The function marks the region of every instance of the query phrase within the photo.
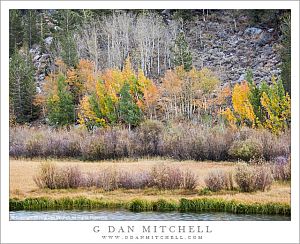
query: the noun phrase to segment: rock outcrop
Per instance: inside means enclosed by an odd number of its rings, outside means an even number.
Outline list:
[[[42,89],[44,82],[46,76],[51,73],[54,69],[54,58],[50,51],[50,46],[52,42],[53,38],[51,37],[47,37],[44,41],[44,48],[42,49],[39,45],[35,44],[30,50],[29,52],[31,53],[34,66],[36,69],[35,77],[36,83],[36,87],[37,93],[41,93],[43,89]]]
[[[239,16],[237,17],[232,15],[233,11],[225,10],[219,13],[217,17],[210,16],[205,14],[203,19],[201,16],[202,11],[198,10],[198,13],[195,9],[195,15],[197,15],[197,21],[192,21],[185,26],[185,33],[193,54],[193,63],[196,68],[208,67],[215,72],[223,83],[233,83],[244,81],[247,69],[251,69],[253,73],[255,82],[259,83],[264,80],[270,83],[272,75],[276,77],[280,76],[281,71],[280,67],[281,61],[279,54],[280,43],[278,35],[274,29],[270,28],[259,28],[255,26],[250,26],[248,21],[245,16]],[[44,45],[43,52],[39,45],[34,45],[30,51],[33,57],[33,62],[36,69],[37,90],[41,92],[45,77],[54,69],[54,56],[51,52],[50,47],[53,41],[53,37],[49,36],[44,41]],[[165,10],[161,13],[166,24],[172,19],[170,10]],[[60,27],[54,26],[55,30]]]
[[[281,72],[280,67],[281,63],[278,50],[279,46],[279,39],[274,29],[263,29],[251,26],[250,27],[246,24],[233,19],[230,15],[225,15],[217,21],[200,20],[196,22],[187,35],[190,44],[195,54],[193,58],[195,66],[199,68],[208,67],[217,73],[223,83],[235,83],[244,80],[247,69],[252,69],[255,82],[259,83],[264,80],[270,82],[272,75],[278,77]]]

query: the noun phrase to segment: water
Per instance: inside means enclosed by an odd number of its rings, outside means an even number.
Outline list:
[[[71,210],[73,211],[10,211],[10,220],[28,220],[32,221],[36,220],[61,221],[87,221],[91,220],[98,221],[142,221],[150,220],[155,221],[155,220],[166,221],[289,221],[290,217],[285,216],[273,215],[256,215],[234,214],[221,212],[219,213],[190,213],[168,212],[141,212],[137,213],[124,210],[118,211],[103,210],[99,211],[77,211]]]

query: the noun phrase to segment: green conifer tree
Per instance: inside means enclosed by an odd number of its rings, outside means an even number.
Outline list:
[[[137,126],[141,121],[142,117],[142,113],[140,109],[134,101],[134,100],[130,93],[130,86],[128,82],[125,82],[125,83],[122,88],[120,94],[119,108],[119,112],[120,118],[122,122],[128,125],[129,131],[131,128],[131,126]]]
[[[255,124],[257,125],[263,121],[263,113],[262,109],[261,100],[262,91],[259,86],[256,85],[253,79],[253,74],[251,70],[248,70],[246,74],[246,80],[248,81],[250,90],[249,95],[249,100],[253,108],[254,113],[256,118]]]
[[[14,51],[19,49],[23,45],[24,33],[24,28],[22,22],[22,17],[21,10],[17,9],[13,9],[9,10],[9,52],[10,56],[12,55]]]
[[[59,126],[63,126],[68,125],[74,123],[75,119],[74,108],[73,98],[71,93],[68,89],[67,85],[65,81],[65,78],[61,73],[57,78],[56,82],[56,86],[53,90],[49,95],[47,101],[47,107],[49,123],[52,125]]]
[[[24,41],[28,44],[28,48],[31,48],[33,44],[36,44],[40,42],[40,39],[38,27],[38,23],[39,17],[38,19],[39,13],[36,11],[38,10],[30,9],[28,11],[27,9],[23,18],[24,20]]]
[[[74,40],[74,33],[79,22],[80,24],[81,19],[80,15],[75,11],[71,10],[65,10],[61,9],[63,10],[57,10],[54,16],[58,22],[60,29],[57,35],[56,34],[56,38],[60,44],[61,48],[61,56],[64,63],[71,67],[75,67],[77,65],[78,61],[78,55],[77,53],[76,44]]]
[[[180,32],[177,37],[175,41],[175,45],[172,51],[173,51],[174,59],[174,65],[177,66],[183,66],[186,71],[190,71],[192,68],[192,55],[189,49],[189,46],[185,38],[185,36],[183,32]]]
[[[70,67],[74,67],[77,65],[78,61],[78,57],[76,48],[76,44],[74,40],[73,34],[72,32],[68,32],[67,34],[60,38],[60,41],[62,49],[62,54],[61,52],[62,60]]]
[[[36,118],[37,114],[37,107],[34,106],[33,102],[36,94],[36,90],[34,78],[34,68],[32,63],[31,58],[26,48],[22,48],[22,51],[14,51],[10,59],[9,66],[9,85],[10,107],[12,112],[14,113],[10,115],[15,117],[17,123],[24,123],[29,122]]]

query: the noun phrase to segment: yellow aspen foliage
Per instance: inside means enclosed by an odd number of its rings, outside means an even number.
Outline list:
[[[37,94],[34,99],[33,104],[41,107],[43,116],[46,117],[47,109],[47,102],[51,102],[55,103],[59,100],[57,96],[58,90],[58,85],[57,81],[59,76],[65,76],[67,72],[67,66],[61,59],[57,59],[55,62],[55,67],[56,65],[54,72],[51,73],[45,77],[45,81],[43,85],[43,89],[42,93]],[[62,82],[66,82],[65,80]]]
[[[171,70],[168,70],[162,80],[162,88],[165,94],[166,93],[172,95],[179,95],[182,89],[182,85],[183,81],[179,76],[178,73]]]
[[[234,110],[242,124],[246,124],[251,123],[249,124],[254,127],[256,118],[253,109],[251,102],[250,104],[249,95],[250,89],[247,82],[245,81],[240,84],[236,84],[233,89],[232,98],[232,102]]]
[[[256,87],[251,86],[245,81],[241,84],[235,84],[232,94],[232,98],[233,112],[228,108],[220,114],[223,114],[230,125],[236,124],[246,125],[258,128],[264,128],[269,130],[273,133],[277,135],[289,127],[291,116],[291,101],[289,95],[285,91],[281,80],[276,81],[275,77],[272,77],[272,84],[270,85],[263,83]],[[256,114],[260,115],[255,117],[254,107],[256,110]]]
[[[200,87],[201,91],[205,94],[211,93],[212,91],[216,89],[216,88],[220,83],[220,81],[214,74],[211,70],[207,68],[204,68],[200,70],[197,75],[200,82]]]
[[[78,78],[78,76],[76,70],[73,68],[69,69],[67,71],[67,78],[66,82],[70,85],[72,86],[77,82]]]
[[[220,82],[219,80],[209,69],[205,68],[199,71],[194,68],[192,68],[187,72],[182,65],[172,70],[167,71],[162,81],[161,92],[162,96],[164,96],[165,106],[166,110],[167,118],[185,117],[189,119],[195,118],[195,117],[199,119],[203,113],[211,113],[215,108],[215,104],[212,99],[212,93],[218,86]]]
[[[106,92],[105,86],[102,81],[98,81],[96,85],[96,95],[97,101],[99,105],[100,111],[103,116],[107,116],[110,112],[110,111],[106,103],[106,99],[109,95]]]
[[[159,97],[159,89],[153,84],[151,84],[148,88],[144,90],[144,95],[145,103],[150,105],[155,104]]]
[[[291,103],[289,95],[286,93],[284,96],[280,97],[280,95],[272,90],[271,88],[269,96],[266,92],[263,92],[261,99],[261,103],[263,107],[266,111],[268,115],[263,124],[264,127],[270,130],[275,134],[278,134],[283,131],[288,127],[290,121],[291,113]]]
[[[87,80],[93,80],[93,84],[86,90],[86,94],[90,99],[85,98],[81,102],[80,110],[82,110],[80,116],[80,122],[90,126],[94,123],[103,124],[103,121],[96,121],[96,118],[103,119],[107,123],[114,124],[121,121],[118,109],[120,109],[121,95],[122,90],[126,83],[129,89],[127,96],[128,100],[132,99],[132,101],[140,110],[148,112],[149,110],[153,111],[154,104],[158,90],[153,82],[145,76],[142,70],[138,70],[137,75],[131,67],[130,58],[127,58],[125,62],[123,70],[115,69],[108,69],[96,77],[95,75],[91,77],[92,63],[81,61],[78,66],[81,70],[78,74]],[[71,79],[74,75],[70,71]],[[133,108],[135,106],[131,104]]]
[[[228,108],[226,108],[226,110],[221,113],[224,117],[225,115],[225,117],[227,121],[230,126],[230,127],[235,128],[236,128],[236,126],[237,120],[232,111]]]
[[[98,125],[105,126],[105,121],[103,118],[99,118],[96,113],[92,108],[91,104],[90,103],[90,97],[88,96],[84,96],[81,101],[80,104],[79,108],[78,121],[81,125],[84,125],[88,127],[93,127],[91,126]]]
[[[118,94],[120,93],[121,89],[124,84],[124,82],[121,71],[116,69],[107,69],[100,77],[100,79],[103,80],[104,84],[107,94],[109,94],[115,102],[118,100]]]
[[[135,76],[135,75],[131,66],[131,61],[129,56],[125,61],[125,63],[124,67],[122,71],[123,79],[126,81],[130,82],[130,80],[132,80]]]
[[[218,93],[216,100],[216,104],[220,106],[224,104],[226,104],[228,98],[230,98],[232,94],[231,90],[229,85],[226,86],[222,88],[224,89],[221,89]]]
[[[93,91],[95,87],[95,85],[98,79],[98,75],[95,71],[95,67],[93,62],[85,59],[81,59],[78,64],[77,67],[76,72],[80,83],[83,84],[83,88],[88,92]]]
[[[159,98],[160,95],[159,90],[154,84],[151,84],[144,92],[144,97],[145,109],[147,114],[150,115],[151,120],[152,119],[154,112],[155,114],[155,109],[157,105]]]
[[[140,69],[139,68],[135,81],[131,86],[131,90],[136,100],[137,105],[142,109],[144,109],[145,105],[146,99],[148,99],[152,96],[151,92],[156,92],[156,87],[154,83],[144,75],[144,72]],[[149,101],[150,100],[146,101],[149,102]]]
[[[62,59],[58,59],[55,61],[55,65],[57,66],[57,69],[55,73],[59,73],[66,74],[67,70],[67,66],[63,61]]]
[[[176,67],[175,68],[175,72],[177,75],[179,79],[184,80],[187,76],[189,73],[189,72],[185,70],[183,66],[178,66]]]
[[[143,69],[139,69],[138,72],[137,78],[139,87],[140,87],[142,92],[144,93],[148,88],[149,90],[149,87],[153,86],[153,82],[145,76],[143,71],[141,70]]]

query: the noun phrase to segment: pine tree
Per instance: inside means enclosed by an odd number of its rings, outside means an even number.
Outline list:
[[[119,109],[119,113],[121,121],[128,125],[129,131],[131,128],[131,126],[137,126],[140,122],[142,118],[142,113],[140,109],[134,101],[130,93],[130,86],[128,82],[125,82],[125,83],[122,88],[120,94]]]
[[[80,17],[77,12],[75,12],[72,10],[57,10],[55,15],[54,15],[58,22],[60,29],[60,30],[56,38],[57,38],[60,44],[61,48],[61,57],[65,64],[66,64],[71,67],[75,67],[77,65],[78,61],[78,57],[75,40],[74,39],[74,32],[78,23],[80,19]]]
[[[24,123],[29,122],[36,118],[37,114],[37,109],[33,104],[34,97],[36,93],[35,83],[34,78],[34,68],[28,51],[25,47],[21,52],[14,51],[10,59],[9,66],[9,76],[10,106],[11,110],[13,110],[13,115],[10,115],[15,117],[16,122],[20,123]]]
[[[36,44],[40,42],[40,39],[38,27],[38,19],[39,13],[36,11],[38,10],[31,9],[27,10],[26,11],[24,17],[24,40],[28,45],[29,50],[31,48],[33,44]]]
[[[55,86],[54,86],[47,99],[47,112],[48,110],[47,116],[51,125],[59,126],[63,126],[68,125],[74,123],[75,119],[74,110],[73,98],[71,93],[68,89],[67,85],[65,81],[66,78],[61,74],[59,74],[55,82]]]
[[[175,45],[173,49],[174,61],[174,65],[177,66],[183,66],[185,71],[190,71],[192,68],[192,55],[189,49],[189,46],[185,38],[185,36],[183,32],[180,32],[177,37],[175,41]]]
[[[256,121],[255,122],[256,125],[260,125],[264,118],[262,109],[261,100],[262,93],[263,89],[261,89],[265,87],[265,82],[262,83],[264,84],[260,86],[260,87],[256,85],[253,79],[253,74],[251,70],[248,70],[246,76],[246,80],[248,83],[250,89],[249,94],[249,100],[252,106],[254,114],[255,114]]]
[[[23,44],[24,34],[24,30],[22,22],[22,17],[21,10],[17,9],[11,9],[9,12],[9,52],[10,56],[12,55],[14,51],[19,49]]]
[[[60,42],[62,47],[62,51],[61,55],[63,60],[68,66],[73,67],[77,65],[78,61],[78,57],[76,48],[76,44],[74,40],[74,37],[72,32],[67,32],[64,36],[60,38]]]

